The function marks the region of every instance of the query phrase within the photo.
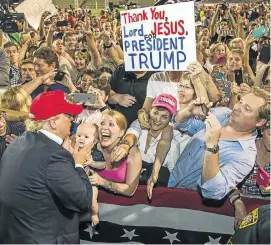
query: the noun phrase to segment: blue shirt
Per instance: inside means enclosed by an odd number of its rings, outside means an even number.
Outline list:
[[[57,83],[54,84],[49,86],[48,90],[47,91],[47,92],[52,91],[62,90],[64,93],[69,94],[70,92],[70,90],[65,86],[61,84]],[[31,96],[33,100],[40,94],[44,92],[44,85],[40,85],[38,88],[31,93]]]
[[[175,119],[176,113],[173,118],[176,127],[189,132],[193,137],[179,158],[175,167],[171,173],[168,185],[169,187],[186,188],[197,190],[198,185],[199,186],[204,197],[214,199],[221,199],[248,175],[254,166],[256,157],[256,146],[255,141],[257,133],[256,130],[250,139],[235,140],[220,138],[219,141],[219,161],[220,169],[217,175],[207,181],[202,186],[201,179],[202,171],[206,146],[205,141],[205,132],[206,130],[204,122],[194,117],[183,123],[176,123]],[[232,111],[227,108],[214,108],[210,110],[216,117],[222,126],[225,126],[229,120]]]

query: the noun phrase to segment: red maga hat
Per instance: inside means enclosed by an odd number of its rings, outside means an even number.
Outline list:
[[[60,90],[55,91],[47,92],[42,93],[35,98],[32,103],[30,109],[30,115],[31,119],[35,121],[46,120],[50,118],[63,113],[71,115],[76,115],[80,114],[83,110],[83,107],[80,105],[72,104],[68,102],[65,98],[64,92]]]

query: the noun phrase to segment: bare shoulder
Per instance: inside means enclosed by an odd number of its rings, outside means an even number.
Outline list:
[[[132,147],[130,150],[128,157],[128,163],[130,163],[130,162],[134,164],[132,165],[142,165],[141,153],[139,149],[136,147]]]
[[[129,152],[129,156],[134,157],[135,157],[141,154],[141,153],[138,147],[135,146],[131,148]]]

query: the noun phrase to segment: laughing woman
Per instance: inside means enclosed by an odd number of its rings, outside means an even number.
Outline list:
[[[118,112],[113,110],[108,111],[104,112],[100,124],[99,133],[100,142],[96,148],[102,152],[106,163],[106,169],[93,174],[89,177],[90,181],[93,185],[100,186],[113,192],[127,196],[131,196],[135,193],[137,186],[139,182],[140,173],[142,166],[141,153],[137,147],[132,147],[129,151],[129,155],[123,158],[119,161],[113,161],[111,156],[113,151],[114,147],[120,144],[122,138],[125,134],[127,127],[127,123],[126,119],[122,114]],[[94,210],[92,210],[92,223],[96,224],[99,222],[98,217],[98,203],[93,203]]]

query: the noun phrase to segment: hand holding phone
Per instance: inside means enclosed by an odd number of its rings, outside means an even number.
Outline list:
[[[262,26],[258,28],[251,32],[253,33],[251,34],[255,37],[253,38],[257,38],[262,36],[268,33],[269,31],[269,27],[267,26]]]
[[[94,104],[96,99],[96,95],[92,93],[75,93],[74,95],[74,99],[75,103],[81,103]]]
[[[237,69],[239,70],[235,70],[235,81],[239,87],[243,82],[243,73],[241,69]]]
[[[203,103],[202,106],[202,110],[205,116],[207,117],[208,115],[209,109],[205,103]]]
[[[68,21],[57,21],[56,23],[56,27],[59,27],[68,26]]]
[[[223,74],[225,73],[219,72],[216,77],[216,79],[220,81],[224,81],[225,79],[225,75]]]
[[[59,70],[56,74],[54,78],[55,81],[60,82],[62,81],[66,74],[65,72]]]
[[[231,85],[229,81],[227,81],[223,80],[222,82],[221,80],[221,84],[220,82],[223,91],[224,91],[227,98],[230,98],[231,96]]]
[[[263,45],[263,46],[260,52],[259,59],[262,63],[267,64],[270,62],[270,45],[266,45],[267,44]]]

